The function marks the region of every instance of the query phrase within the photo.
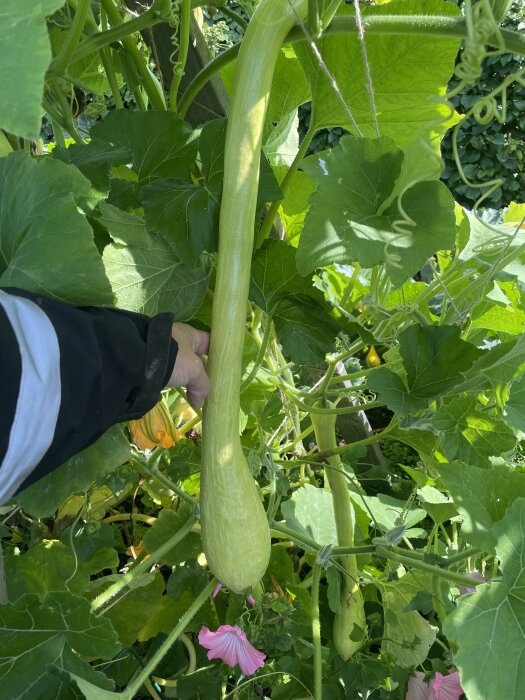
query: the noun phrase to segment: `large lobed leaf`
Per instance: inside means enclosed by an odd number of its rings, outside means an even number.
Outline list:
[[[89,603],[86,599],[67,592],[53,592],[46,595],[42,603],[35,595],[27,594],[21,597],[14,603],[0,606],[0,679],[2,686],[2,696],[6,698],[30,700],[34,698],[57,697],[51,694],[56,687],[56,678],[50,675],[49,665],[68,670],[80,671],[80,675],[92,679],[96,675],[100,685],[108,686],[108,681],[100,674],[96,674],[88,665],[71,652],[92,658],[109,658],[119,651],[120,647],[110,622],[104,617],[98,617],[91,612]]]
[[[395,182],[402,176],[403,153],[390,138],[383,137],[375,140],[344,137],[337,148],[313,156],[304,162],[304,169],[317,184],[317,190],[310,196],[310,207],[298,246],[297,261],[299,273],[306,274],[317,268],[336,263],[346,264],[358,261],[363,267],[370,268],[384,263],[390,277],[395,285],[400,285],[424,266],[428,258],[438,250],[452,248],[455,236],[454,200],[443,184],[436,180],[436,173],[427,181],[417,181],[403,192]]]
[[[77,207],[78,199],[89,194],[90,184],[76,168],[50,158],[36,160],[19,151],[0,160],[0,285],[18,287],[71,303],[83,305],[113,305],[113,296],[100,257],[93,240],[93,232],[86,219]]]
[[[498,698],[509,700],[520,700],[523,696],[523,679],[525,675],[525,555],[523,544],[525,537],[525,499],[519,498],[508,510],[504,518],[494,526],[495,549],[503,575],[500,580],[478,586],[475,593],[461,598],[456,609],[445,619],[444,632],[459,647],[453,659],[460,672],[462,686],[469,700],[494,700]]]
[[[394,138],[400,145],[414,140],[421,133],[441,135],[458,120],[448,107],[434,98],[443,93],[453,72],[459,44],[459,40],[417,35],[378,35],[366,34],[366,51],[372,79],[375,108],[380,134]],[[296,50],[307,76],[312,92],[312,122],[316,128],[341,126],[355,133],[355,128],[349,113],[353,116],[364,136],[375,136],[371,102],[366,88],[367,82],[360,45],[356,34],[325,35],[318,43],[326,68],[337,82],[346,110],[318,60],[307,45],[297,46]],[[363,14],[378,15],[419,14],[458,15],[458,9],[454,4],[433,0],[425,0],[423,7],[419,0],[396,0],[380,6],[363,8]],[[353,10],[343,5],[342,13],[351,14]]]
[[[399,351],[403,364],[404,375],[396,374],[387,366],[378,367],[370,375],[368,385],[369,389],[378,393],[381,400],[385,401],[390,409],[403,416],[409,412],[423,409],[434,399],[455,389],[464,379],[463,374],[470,369],[482,352],[475,346],[460,339],[461,329],[455,326],[425,326],[413,325],[398,335]]]

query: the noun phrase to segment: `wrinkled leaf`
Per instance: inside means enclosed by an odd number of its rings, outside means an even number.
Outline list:
[[[202,261],[196,266],[189,268],[182,264],[164,240],[158,237],[147,248],[131,246],[125,247],[110,245],[105,248],[103,258],[106,271],[117,299],[118,307],[136,311],[152,316],[163,311],[171,311],[179,322],[191,318],[201,305],[209,283],[210,269],[207,259]]]

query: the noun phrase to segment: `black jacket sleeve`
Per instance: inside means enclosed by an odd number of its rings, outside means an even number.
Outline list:
[[[0,503],[4,503],[17,492],[40,478],[92,443],[111,426],[119,422],[140,417],[155,405],[172,372],[178,347],[171,337],[172,315],[166,313],[150,318],[139,314],[113,309],[89,307],[78,308],[18,289],[3,287],[0,291],[0,385],[2,393],[0,420]]]

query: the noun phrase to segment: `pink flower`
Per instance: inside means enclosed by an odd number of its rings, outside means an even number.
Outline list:
[[[416,672],[415,676],[410,678],[408,684],[408,691],[406,696],[406,700],[459,700],[464,692],[461,686],[458,672],[455,671],[445,676],[438,671],[428,685],[424,680],[424,674],[420,672]]]
[[[460,683],[459,673],[455,671],[444,677],[440,672],[436,672],[435,678],[430,683],[430,689],[433,694],[432,698],[436,700],[458,700],[464,693]]]
[[[481,573],[477,571],[473,571],[468,573],[467,572],[467,576],[472,579],[482,582],[485,582],[485,579]],[[476,586],[468,587],[470,586],[459,586],[459,590],[461,595],[471,594],[476,591]]]
[[[248,595],[246,601],[247,599],[247,603],[253,608],[257,607],[256,606],[256,602],[252,595]]]
[[[207,655],[209,660],[218,658],[232,667],[238,664],[243,674],[247,676],[255,673],[259,668],[263,666],[266,655],[254,648],[247,639],[245,632],[238,626],[223,625],[218,628],[216,632],[211,632],[207,627],[203,626],[198,636],[199,645],[209,650]]]

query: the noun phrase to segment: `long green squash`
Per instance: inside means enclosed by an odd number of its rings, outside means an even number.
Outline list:
[[[334,646],[341,657],[347,661],[364,643],[367,629],[362,592],[358,584],[358,569],[355,555],[346,555],[339,560],[346,573],[343,582],[341,596],[341,611],[335,615],[333,632]],[[325,472],[332,495],[338,543],[340,547],[354,547],[354,535],[352,507],[346,478],[342,472],[341,461],[338,454],[328,458],[328,467]],[[322,452],[331,450],[337,447],[336,436],[336,414],[320,414],[310,413],[318,448]],[[356,632],[354,625],[361,629],[361,637],[354,635],[355,642],[350,636]],[[324,407],[329,407],[328,401]]]
[[[261,0],[248,26],[238,58],[226,138],[223,192],[222,196],[216,282],[212,319],[212,333],[208,369],[212,387],[204,408],[201,487],[201,520],[204,549],[208,564],[217,578],[235,592],[242,592],[258,582],[266,570],[270,554],[270,532],[265,512],[240,444],[239,424],[241,364],[246,318],[263,127],[275,64],[282,42],[299,17],[305,18],[307,0]]]

